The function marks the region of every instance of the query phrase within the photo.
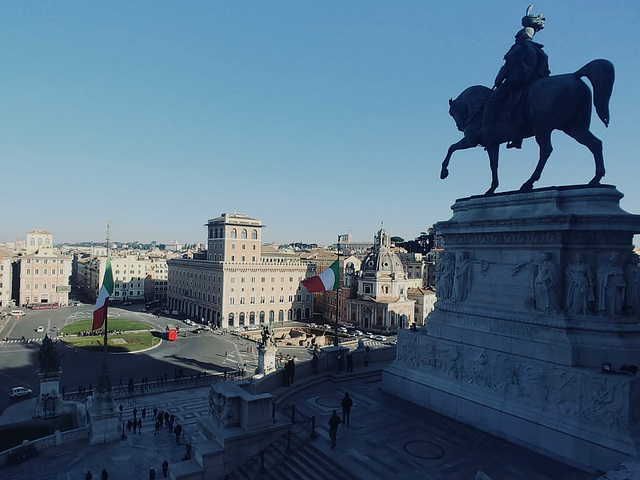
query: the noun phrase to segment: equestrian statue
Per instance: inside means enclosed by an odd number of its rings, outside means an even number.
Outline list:
[[[591,91],[581,78],[586,76],[593,88],[593,102],[598,116],[607,128],[609,123],[609,106],[615,75],[612,63],[603,59],[593,60],[574,73],[549,76],[548,58],[541,44],[532,41],[534,35],[544,28],[545,17],[541,14],[532,14],[531,4],[522,20],[523,28],[516,35],[514,44],[504,57],[505,62],[496,77],[493,89],[478,85],[467,88],[454,100],[449,100],[450,107],[449,112],[464,137],[459,141],[450,146],[443,162],[440,176],[443,180],[449,175],[448,167],[452,154],[456,151],[482,145],[488,153],[492,175],[492,183],[486,195],[493,194],[498,186],[498,158],[500,144],[507,143],[507,148],[521,148],[522,139],[534,136],[539,147],[539,160],[531,177],[521,186],[520,191],[530,191],[540,176],[552,151],[551,134],[553,130],[561,130],[589,149],[595,159],[595,174],[589,183],[590,186],[598,185],[605,173],[602,142],[590,132],[592,101]]]

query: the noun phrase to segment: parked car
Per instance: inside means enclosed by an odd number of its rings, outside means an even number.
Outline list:
[[[44,328],[43,326],[39,326],[34,330],[38,333],[42,333],[44,332]]]
[[[172,310],[171,313],[171,315],[179,315],[179,311],[177,310]]]
[[[351,328],[355,328],[355,325],[352,323],[347,323],[343,326],[348,329]]]
[[[381,335],[376,335],[374,338],[374,340],[382,342],[386,341],[386,337]]]
[[[11,391],[10,398],[14,399],[25,396],[29,396],[33,393],[31,389],[24,387],[13,387]]]
[[[348,331],[346,327],[339,327],[338,330],[338,332],[343,333],[347,333]]]
[[[371,339],[373,339],[374,338],[374,334],[373,334],[369,332],[365,333],[364,332],[364,337]]]
[[[11,310],[10,315],[15,316],[23,316],[27,314],[22,310],[16,309],[15,309],[13,310]]]
[[[358,336],[362,336],[363,334],[363,332],[359,330],[355,330],[354,333],[354,335]]]

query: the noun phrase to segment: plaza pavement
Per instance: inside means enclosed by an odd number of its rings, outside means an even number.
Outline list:
[[[279,421],[287,421],[292,404],[296,404],[297,414],[296,427],[300,432],[308,428],[310,416],[316,416],[317,439],[309,441],[322,455],[352,478],[365,480],[386,479],[473,480],[478,471],[483,471],[494,480],[587,480],[599,478],[602,472],[584,472],[505,441],[382,392],[380,370],[387,364],[373,364],[365,376],[363,366],[354,373],[326,374],[299,379],[290,387],[280,387],[274,391]],[[196,445],[205,438],[197,429],[197,419],[208,417],[208,387],[163,393],[136,398],[136,403],[123,400],[124,420],[132,418],[132,409],[137,405],[139,417],[143,405],[148,409],[141,434],[126,432],[126,439],[107,444],[91,445],[86,440],[45,450],[36,458],[15,466],[0,466],[0,478],[7,480],[83,480],[89,469],[98,480],[103,467],[108,471],[110,480],[148,479],[149,467],[154,466],[158,480],[162,477],[161,464],[165,458],[172,466],[185,455],[185,444],[190,440]],[[336,449],[330,449],[327,421],[333,409],[340,411],[340,399],[348,391],[354,402],[351,417],[351,426],[340,425]],[[175,437],[166,430],[154,436],[154,425],[148,418],[154,407],[174,414],[185,430],[185,437],[177,446]],[[35,399],[18,402],[3,413],[0,423],[31,418]],[[269,478],[257,473],[249,478]]]

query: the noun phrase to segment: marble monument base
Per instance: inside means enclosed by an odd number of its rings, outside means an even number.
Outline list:
[[[271,345],[265,346],[261,344],[258,347],[258,366],[256,372],[256,374],[268,375],[276,370],[276,363],[275,359],[277,350],[275,346]]]
[[[640,380],[634,373],[640,358],[640,270],[632,252],[632,236],[640,231],[640,217],[623,211],[618,204],[623,195],[611,186],[576,186],[545,189],[458,200],[453,207],[454,215],[449,221],[436,223],[436,234],[442,237],[445,249],[437,264],[436,292],[438,300],[423,329],[399,331],[396,360],[383,374],[383,389],[435,411],[572,464],[607,471],[640,451]]]

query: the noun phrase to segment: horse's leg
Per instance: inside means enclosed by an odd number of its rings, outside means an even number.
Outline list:
[[[566,133],[581,144],[586,146],[590,150],[594,157],[595,163],[595,175],[589,183],[590,186],[599,185],[601,180],[604,176],[605,172],[602,141],[596,137],[586,128],[577,128],[573,129],[565,130]]]
[[[452,155],[455,151],[460,150],[476,147],[478,142],[474,142],[465,136],[459,141],[449,147],[447,154],[443,162],[440,177],[442,179],[446,179],[449,173],[447,168],[449,164]]]
[[[532,190],[534,182],[538,181],[549,157],[553,149],[551,142],[551,130],[541,132],[537,132],[535,136],[537,142],[539,146],[539,161],[531,177],[521,186],[520,191],[528,191]]]
[[[499,148],[500,144],[494,144],[487,147],[486,149],[489,157],[491,173],[492,173],[492,181],[490,189],[484,195],[490,195],[494,193],[499,184],[498,177],[498,170]]]

